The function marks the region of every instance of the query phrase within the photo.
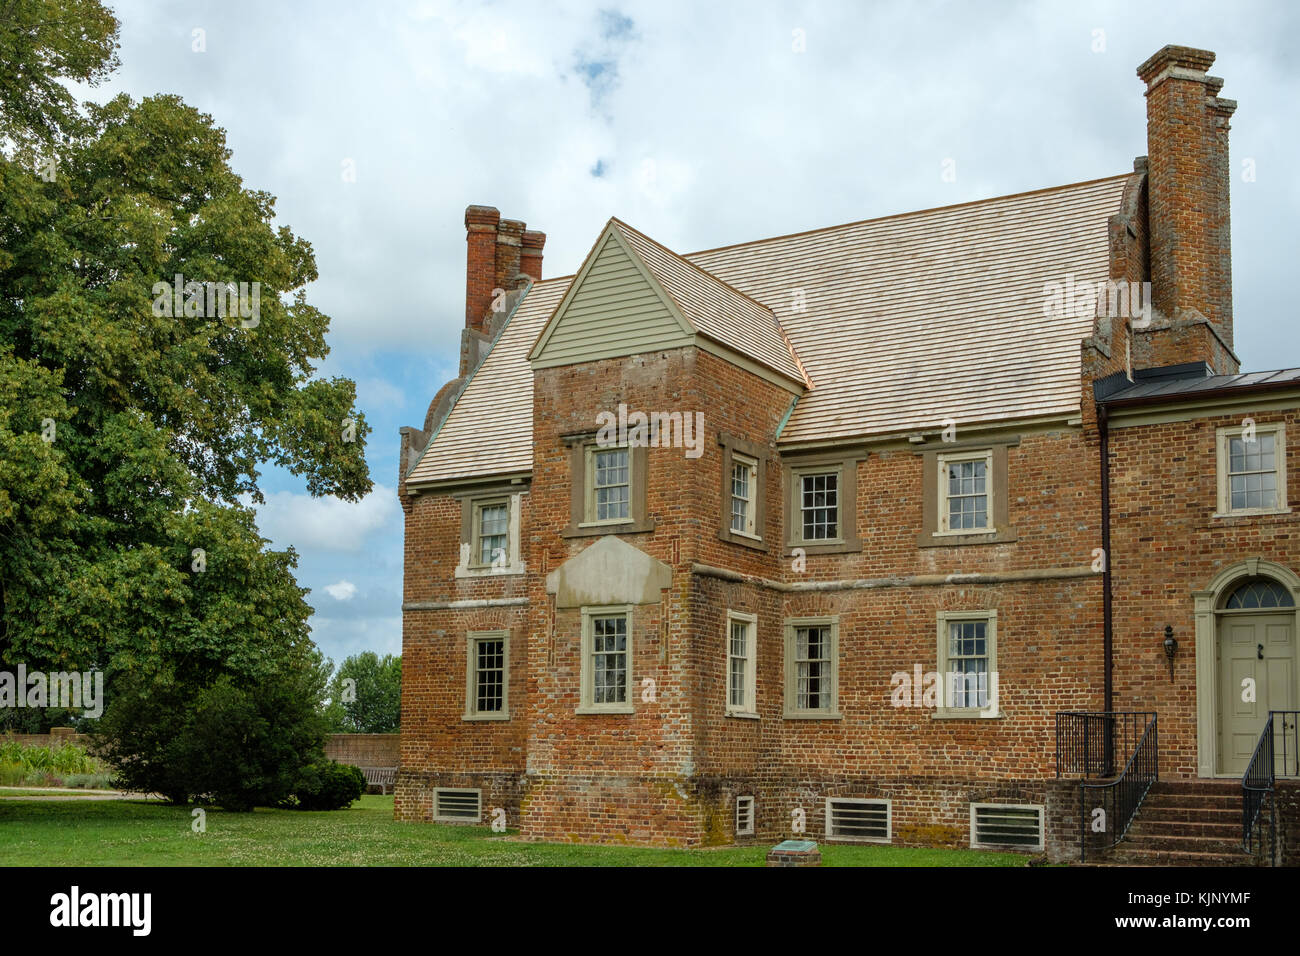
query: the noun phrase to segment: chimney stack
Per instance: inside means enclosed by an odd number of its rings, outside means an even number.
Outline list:
[[[485,318],[491,307],[493,291],[496,287],[496,259],[497,237],[500,214],[495,207],[471,205],[465,211],[465,225],[467,233],[466,327],[482,331]]]
[[[526,227],[524,222],[516,220],[499,220],[496,242],[495,265],[496,288],[508,291],[513,288],[515,278],[520,272],[522,237]]]
[[[540,281],[542,277],[542,267],[543,249],[546,239],[545,233],[532,230],[523,231],[520,270],[535,281]]]
[[[485,331],[497,289],[508,292],[513,289],[520,274],[528,275],[536,281],[541,279],[542,250],[546,238],[543,232],[527,231],[525,222],[514,220],[502,220],[496,207],[471,205],[465,211],[467,238],[466,327],[481,332]]]
[[[1220,374],[1237,371],[1233,345],[1229,193],[1231,174],[1228,155],[1229,120],[1237,103],[1217,97],[1224,80],[1206,75],[1216,56],[1209,51],[1171,45],[1162,48],[1139,67],[1136,74],[1147,84],[1148,150],[1148,201],[1153,308],[1176,329],[1173,337],[1193,353],[1180,356],[1181,361],[1205,360]],[[1189,324],[1202,326],[1198,333]]]

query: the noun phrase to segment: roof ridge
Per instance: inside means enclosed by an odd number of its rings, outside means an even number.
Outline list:
[[[872,223],[967,207],[1088,186],[1132,177],[1132,172],[1118,174],[1094,179],[968,201],[873,217],[751,240],[717,246],[678,255],[690,261],[689,257],[787,239]]]
[[[605,222],[614,221],[697,268],[726,287],[766,308],[772,308],[759,302],[692,261],[690,257],[769,242],[773,242],[871,223],[966,207],[1048,193],[1129,178],[1134,173],[1126,172],[1105,177],[974,200],[958,203],[936,206],[856,220],[716,246],[680,254],[615,216],[610,216]],[[564,275],[540,280],[538,284],[576,278],[577,270]]]

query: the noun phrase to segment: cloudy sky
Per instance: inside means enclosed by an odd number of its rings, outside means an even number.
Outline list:
[[[547,233],[545,276],[573,273],[607,217],[617,215],[680,253],[877,216],[1093,179],[1127,171],[1145,148],[1145,103],[1135,67],[1166,42],[1215,50],[1225,96],[1239,101],[1232,129],[1234,286],[1237,348],[1247,370],[1300,365],[1300,328],[1290,293],[1300,209],[1297,119],[1299,6],[1288,3],[772,3],[342,2],[107,0],[122,22],[121,71],[92,95],[177,93],[226,130],[234,166],[249,187],[274,193],[280,221],[314,244],[320,276],[308,296],[333,319],[325,373],[352,376],[369,421],[373,494],[357,505],[310,498],[294,477],[271,472],[260,526],[277,546],[295,545],[301,554],[300,583],[312,589],[315,639],[335,661],[363,649],[400,654],[401,512],[394,495],[399,426],[422,424],[429,399],[455,372],[464,307],[464,206],[484,203]]]

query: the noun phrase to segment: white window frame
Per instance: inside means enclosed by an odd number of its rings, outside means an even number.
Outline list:
[[[970,847],[974,849],[984,849],[1015,852],[1042,852],[1045,848],[1045,806],[1036,804],[974,803],[970,805],[969,827],[970,831]],[[1020,844],[990,843],[979,842],[977,838],[977,812],[981,809],[1002,809],[1035,810],[1038,816],[1037,843],[1031,846]]]
[[[756,803],[754,795],[738,795],[735,799],[735,811],[734,830],[735,836],[750,836],[756,833]],[[741,808],[743,804],[748,806],[748,828],[742,828],[741,823],[742,812]]]
[[[725,712],[727,716],[735,717],[758,718],[756,699],[756,682],[758,627],[756,614],[727,611],[724,634],[725,682]],[[736,659],[732,653],[731,636],[733,623],[744,623],[747,628],[745,685],[743,689],[744,700],[740,705],[733,704],[731,694],[731,660]]]
[[[827,841],[854,843],[864,843],[887,844],[892,843],[892,799],[886,798],[826,797],[824,808],[824,836]],[[886,813],[886,837],[875,837],[832,835],[832,803],[867,804],[884,804]]]
[[[582,607],[582,623],[580,677],[580,703],[575,713],[580,714],[630,714],[635,712],[634,697],[636,684],[634,677],[634,617],[632,604]],[[624,703],[594,703],[594,674],[592,664],[594,641],[594,618],[621,616],[626,617],[626,694]]]
[[[784,624],[784,718],[789,719],[842,719],[839,707],[839,616],[788,618]],[[797,630],[805,627],[828,627],[830,632],[829,658],[830,672],[828,676],[829,688],[825,693],[830,703],[817,711],[797,708],[798,690],[797,671],[795,658]]]
[[[756,521],[759,469],[757,460],[747,455],[733,450],[730,456],[730,472],[728,476],[728,527],[731,534],[739,535],[756,541],[762,539],[757,532]],[[749,493],[748,497],[737,496],[734,491],[734,473],[737,466],[746,469],[748,473],[747,486]],[[734,527],[734,504],[736,500],[745,501],[745,527],[738,529]]]
[[[841,545],[845,543],[846,500],[845,489],[845,469],[843,464],[796,466],[791,469],[793,502],[792,517],[794,534],[792,540],[798,545]],[[832,474],[836,476],[836,536],[832,538],[804,538],[803,478]]]
[[[634,450],[631,445],[611,445],[589,444],[584,447],[584,499],[583,520],[578,527],[613,526],[631,524],[635,520],[637,487],[636,482]],[[596,455],[609,452],[622,451],[626,454],[627,486],[627,517],[597,519],[596,484]]]
[[[1254,431],[1257,438],[1263,435],[1274,435],[1275,470],[1277,487],[1275,507],[1266,509],[1232,509],[1231,504],[1229,440],[1233,438],[1241,438],[1245,430],[1243,426],[1220,427],[1216,431],[1217,477],[1217,510],[1214,517],[1234,517],[1256,515],[1287,514],[1291,512],[1287,489],[1285,424],[1281,422],[1254,424]]]
[[[941,703],[930,715],[935,718],[996,718],[1000,716],[997,652],[998,611],[990,609],[975,610],[943,611],[936,614],[937,652],[936,672],[940,682]],[[985,707],[950,707],[949,698],[951,687],[948,671],[948,645],[949,623],[983,621],[986,625],[985,637],[988,666],[986,686],[987,692],[987,703]]]
[[[994,516],[994,506],[997,490],[994,484],[993,453],[992,449],[979,450],[941,454],[936,457],[937,465],[938,491],[937,505],[938,515],[938,529],[934,532],[935,536],[962,536],[986,534],[993,534],[997,531]],[[981,527],[951,529],[950,524],[948,465],[962,463],[981,460],[985,465],[985,507],[986,524]]]
[[[509,720],[510,642],[509,630],[469,631],[466,636],[466,698],[463,719],[469,721],[490,721]],[[478,681],[477,653],[478,644],[482,642],[500,640],[503,645],[502,706],[501,711],[477,711]]]

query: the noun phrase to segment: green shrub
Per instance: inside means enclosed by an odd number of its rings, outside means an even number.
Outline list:
[[[347,808],[364,793],[366,782],[363,772],[356,766],[330,761],[313,764],[304,768],[291,799],[285,803],[297,809],[313,811],[329,811]]]
[[[186,803],[191,798],[235,811],[251,811],[255,805],[275,806],[289,798],[304,766],[322,759],[325,734],[310,687],[306,683],[312,674],[291,674],[250,684],[224,676],[201,688],[146,678],[127,678],[116,688],[97,730],[98,748],[112,759],[117,787],[139,792],[159,793],[174,803]]]

